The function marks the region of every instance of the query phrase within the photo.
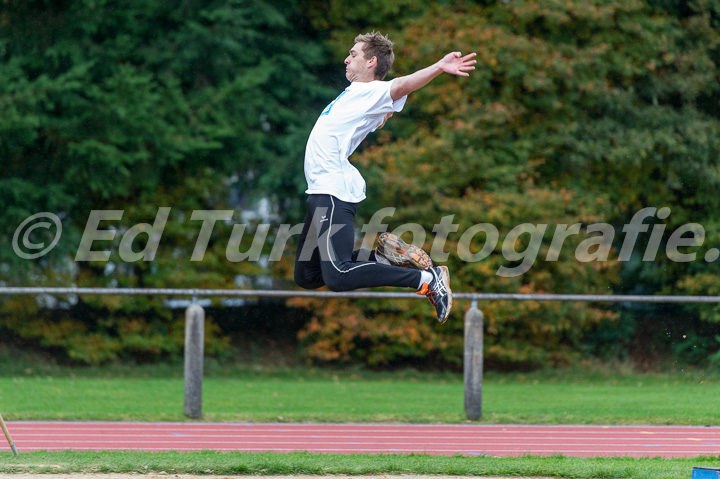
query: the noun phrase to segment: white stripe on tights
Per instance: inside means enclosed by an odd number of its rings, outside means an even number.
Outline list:
[[[335,206],[334,199],[331,195],[329,195],[332,203],[332,208],[330,216],[330,224],[328,232],[327,241],[327,253],[331,263],[337,271],[344,274],[361,267],[368,266],[375,264],[375,263],[370,262],[352,267],[346,270],[341,269],[334,263],[333,259],[333,255],[330,250],[330,238],[332,233],[333,219]]]

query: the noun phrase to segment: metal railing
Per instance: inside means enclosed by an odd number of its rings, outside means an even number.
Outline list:
[[[287,290],[248,290],[173,288],[107,288],[65,287],[0,287],[0,295],[38,295],[42,294],[57,295],[144,295],[206,297],[302,297],[399,299],[422,298],[414,293],[395,292],[354,291],[341,293],[321,291]],[[452,299],[479,301],[511,300],[516,301],[568,301],[591,302],[633,302],[656,303],[720,303],[720,296],[634,295],[567,294],[526,294],[504,293],[459,293],[455,292]]]
[[[186,336],[184,352],[185,377],[184,412],[189,418],[199,418],[202,414],[202,395],[205,311],[197,302],[198,297],[263,297],[286,298],[295,297],[405,299],[423,299],[414,293],[397,292],[356,291],[343,293],[293,290],[248,290],[157,288],[89,288],[67,287],[0,287],[0,295],[75,295],[79,296],[102,295],[117,295],[176,296],[191,297],[194,301],[186,310]],[[570,294],[453,293],[453,300],[471,300],[471,305],[464,317],[464,345],[463,364],[464,386],[464,406],[467,417],[472,420],[480,419],[482,412],[483,342],[483,315],[477,305],[479,301],[558,301],[581,302],[651,303],[720,303],[720,296],[677,296]]]

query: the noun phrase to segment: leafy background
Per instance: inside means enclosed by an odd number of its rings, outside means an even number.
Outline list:
[[[0,8],[0,280],[5,285],[233,288],[292,287],[293,239],[278,262],[228,261],[225,250],[234,225],[249,225],[238,250],[248,251],[257,222],[272,222],[271,241],[282,223],[297,224],[302,220],[305,187],[302,166],[305,141],[319,111],[346,86],[341,63],[355,35],[373,29],[388,33],[397,45],[392,78],[431,64],[449,51],[478,52],[477,70],[468,78],[441,77],[411,96],[404,111],[368,140],[351,159],[365,175],[370,193],[358,212],[358,226],[383,207],[396,207],[388,229],[415,222],[429,232],[448,215],[460,229],[449,233],[442,262],[450,267],[455,292],[720,295],[718,264],[703,257],[719,236],[718,191],[720,1],[681,1],[393,1],[184,1],[5,1]],[[716,366],[720,360],[720,309],[711,305],[607,305],[588,303],[484,302],[486,367],[497,369],[536,369],[592,359],[629,360],[643,369],[678,363]],[[220,358],[231,357],[251,339],[287,337],[300,360],[320,363],[455,369],[461,366],[463,302],[458,302],[448,324],[439,328],[423,301],[293,300],[232,307],[215,302],[208,318],[207,352]],[[0,299],[0,337],[3,343],[44,350],[62,361],[96,364],[117,360],[148,361],[175,359],[182,353],[183,314],[158,297],[37,298],[18,296]],[[16,226],[39,211],[52,211],[63,219],[63,238],[52,254],[33,261],[19,259],[10,246]],[[497,274],[498,269],[518,266],[500,250],[505,235],[521,223],[548,224],[537,260],[526,273],[508,278]],[[172,208],[155,261],[124,262],[117,253],[122,234],[138,223],[153,223],[159,206]],[[95,244],[112,252],[109,263],[73,261],[91,210],[124,209],[114,240]],[[656,259],[642,261],[650,234],[641,234],[630,261],[617,261],[626,223],[643,207],[671,208],[668,217],[647,219],[648,228],[666,228]],[[465,262],[457,255],[461,234],[477,223],[491,223],[502,233],[497,248],[481,262]],[[706,247],[687,247],[699,260],[683,263],[670,260],[664,248],[670,233],[686,223],[699,223],[705,230]],[[609,261],[579,261],[574,254],[590,224],[607,223],[615,232]],[[201,223],[189,219],[194,210],[234,210],[233,221],[218,221],[203,261],[190,261]],[[557,225],[582,225],[584,235],[569,237],[556,261],[545,261]],[[515,251],[523,251],[528,238],[521,235]],[[266,215],[257,216],[258,205],[269,205]],[[135,250],[142,250],[146,236],[140,234]],[[433,234],[422,245],[431,250]]]

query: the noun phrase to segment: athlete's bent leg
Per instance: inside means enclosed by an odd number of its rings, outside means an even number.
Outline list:
[[[323,280],[331,291],[345,291],[371,287],[396,286],[417,289],[420,282],[420,271],[382,264],[372,261],[353,261],[359,254],[353,251],[354,243],[354,220],[357,204],[344,202],[330,195],[310,195],[308,202],[309,210],[314,210],[312,222],[317,234],[317,241]],[[313,227],[307,236],[312,236]]]
[[[317,248],[317,243],[316,232],[314,228],[311,229],[313,216],[314,212],[308,207],[297,248],[294,272],[294,280],[297,285],[305,289],[316,289],[325,285],[322,275],[319,252]],[[308,240],[308,234],[310,234],[310,238]]]

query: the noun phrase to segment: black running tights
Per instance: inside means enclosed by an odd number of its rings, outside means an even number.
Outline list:
[[[306,289],[315,289],[325,285],[332,291],[346,291],[371,287],[392,286],[417,288],[420,282],[420,271],[377,263],[373,252],[365,250],[353,251],[355,241],[354,234],[354,220],[357,204],[344,202],[331,195],[321,194],[310,194],[307,200],[307,211],[296,254],[294,278],[297,284]]]

